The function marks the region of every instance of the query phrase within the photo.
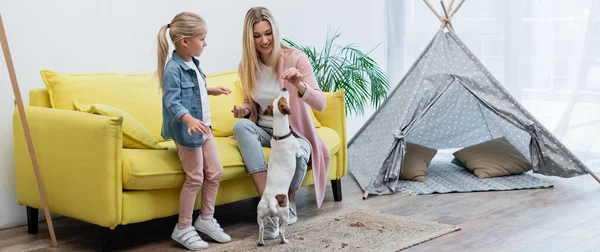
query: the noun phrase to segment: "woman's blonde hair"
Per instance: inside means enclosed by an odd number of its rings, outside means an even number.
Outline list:
[[[256,88],[256,71],[258,64],[258,53],[256,49],[253,31],[254,25],[262,21],[267,21],[271,24],[273,39],[273,50],[267,63],[268,67],[271,67],[276,75],[279,76],[279,71],[280,57],[282,50],[286,50],[288,47],[281,43],[278,27],[272,14],[266,7],[253,7],[246,13],[243,30],[242,40],[243,44],[242,53],[242,59],[239,66],[238,71],[242,84],[244,95],[248,98],[254,98],[253,94]]]
[[[169,36],[174,45],[178,43],[183,37],[193,37],[200,34],[206,33],[206,23],[202,17],[197,14],[190,12],[181,12],[174,17],[170,23],[161,27],[158,33],[158,41],[157,45],[158,53],[158,64],[157,73],[161,89],[163,88],[163,78],[166,61],[169,55],[169,44],[166,35],[167,29],[169,29]]]

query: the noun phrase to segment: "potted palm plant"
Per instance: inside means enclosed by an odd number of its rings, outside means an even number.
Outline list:
[[[334,92],[340,89],[344,88],[345,100],[346,114],[355,114],[364,115],[364,110],[369,102],[375,109],[386,99],[389,88],[388,79],[379,66],[369,55],[377,46],[368,52],[365,53],[358,49],[352,44],[341,46],[336,44],[335,41],[341,34],[337,31],[331,35],[328,31],[328,34],[324,47],[319,51],[313,46],[305,46],[299,45],[286,38],[282,39],[292,47],[302,50],[307,56],[313,67],[314,74],[321,89],[326,92]]]

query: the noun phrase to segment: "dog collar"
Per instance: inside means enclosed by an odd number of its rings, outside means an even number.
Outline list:
[[[279,136],[273,135],[272,138],[276,140],[281,140],[286,138],[292,135],[292,134],[293,133],[291,129],[290,132],[287,134],[283,136]]]

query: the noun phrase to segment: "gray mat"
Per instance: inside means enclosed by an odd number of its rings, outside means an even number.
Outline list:
[[[495,191],[547,188],[553,187],[552,184],[530,174],[530,172],[524,174],[500,177],[481,179],[477,178],[472,172],[465,168],[456,165],[451,162],[454,157],[451,153],[439,152],[432,161],[426,173],[426,181],[422,182],[399,180],[397,191],[412,195],[421,195],[437,193],[466,192]]]

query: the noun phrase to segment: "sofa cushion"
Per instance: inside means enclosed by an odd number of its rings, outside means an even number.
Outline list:
[[[114,107],[102,104],[81,104],[76,101],[75,100],[74,105],[77,111],[112,117],[123,117],[123,122],[122,126],[123,130],[123,147],[127,148],[146,149],[167,149],[164,147],[160,146],[158,141],[151,134],[140,122],[126,112]]]
[[[130,149],[123,149],[123,189],[129,189],[143,190],[152,189],[164,189],[181,187],[184,181],[184,175],[177,153],[174,141],[166,141],[159,144],[169,149],[165,150],[152,150]],[[217,137],[215,139],[221,160],[224,167],[223,180],[226,180],[247,175],[240,155],[235,140],[225,137]]]
[[[99,103],[108,105],[123,110],[139,121],[158,141],[162,141],[161,133],[162,115],[162,100],[157,78],[154,73],[140,74],[121,74],[109,73],[87,74],[70,74],[60,73],[48,70],[42,70],[41,75],[49,94],[51,107],[60,109],[75,110],[74,103],[75,100],[83,104],[90,104]]]
[[[341,143],[340,137],[338,133],[334,130],[328,127],[323,126],[321,127],[316,129],[317,134],[322,138],[329,150],[331,155],[335,154],[339,151]]]
[[[173,141],[167,141],[159,143],[163,146],[168,148],[168,150],[123,149],[123,188],[130,190],[139,190],[160,189],[177,188],[181,187],[184,181],[184,174]],[[248,176],[238,149],[237,140],[227,137],[215,137],[217,147],[224,170],[222,181],[241,177]],[[321,127],[317,129],[317,133],[324,141],[330,151],[331,155],[335,155],[340,148],[341,143],[339,135],[332,129],[325,127]],[[266,158],[269,158],[270,148],[263,148]]]
[[[241,84],[237,72],[227,72],[222,74],[208,75],[206,78],[208,88],[221,86],[229,88],[232,92],[230,95],[209,96],[209,103],[211,111],[212,130],[215,137],[233,136],[233,125],[237,119],[233,117],[233,113],[231,111],[234,105],[241,106],[243,99],[241,88]]]

